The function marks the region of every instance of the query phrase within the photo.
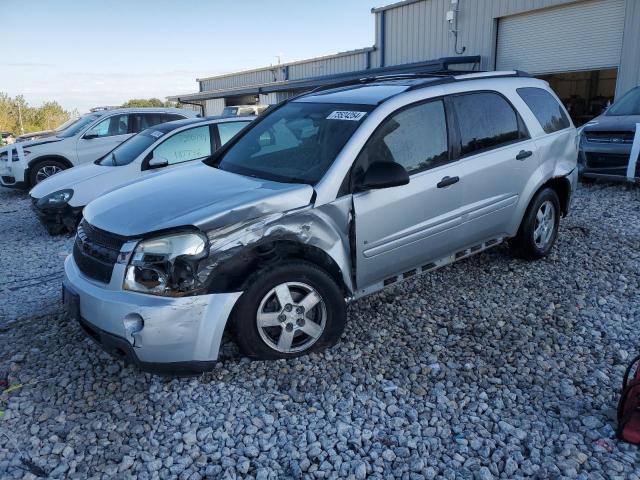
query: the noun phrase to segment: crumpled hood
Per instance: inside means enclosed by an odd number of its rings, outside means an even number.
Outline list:
[[[51,137],[46,137],[32,140],[28,140],[17,142],[13,145],[25,148],[47,144],[57,142],[64,140],[64,138],[53,136],[49,136]]]
[[[602,115],[586,123],[583,131],[620,131],[618,132],[630,131],[635,132],[637,123],[640,123],[640,115],[614,116]]]
[[[199,162],[176,169],[135,182],[106,194],[91,202],[84,210],[84,217],[91,225],[116,234],[133,237],[160,230],[184,226],[195,226],[205,231],[260,217],[270,213],[281,212],[308,205],[313,195],[313,189],[310,185],[281,183],[247,177],[214,168]]]
[[[116,167],[102,166],[91,163],[75,167],[63,171],[50,177],[36,185],[30,192],[31,197],[38,199],[57,191],[70,188],[72,189],[82,182],[93,178],[102,175],[112,172],[116,168],[123,168],[121,167]]]

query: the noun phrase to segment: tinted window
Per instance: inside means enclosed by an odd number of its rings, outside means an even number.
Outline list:
[[[503,145],[526,137],[525,133],[521,133],[519,119],[516,113],[509,103],[501,95],[485,92],[476,93],[453,96],[452,101],[455,108],[461,139],[461,155],[468,155]]]
[[[532,111],[546,133],[552,133],[556,131],[564,129],[571,125],[561,106],[551,94],[544,89],[531,87],[517,89],[518,93]]]
[[[133,115],[136,119],[136,132],[138,132],[154,126],[161,123],[165,123],[165,115],[160,113],[142,113]]]
[[[176,134],[170,137],[156,148],[153,152],[153,158],[163,158],[167,160],[169,164],[174,164],[206,157],[212,154],[211,150],[210,131],[208,124],[200,127],[189,129]]]
[[[445,163],[449,160],[446,118],[443,102],[440,100],[405,108],[384,121],[372,136],[358,158],[357,165],[354,175],[356,179],[366,171],[370,164],[377,162],[396,162],[403,166],[410,174],[419,172]]]
[[[321,179],[347,141],[354,133],[373,106],[367,105],[296,102],[286,104],[263,117],[262,121],[256,123],[216,161],[218,168],[240,174],[279,181],[314,184]]]
[[[220,138],[220,144],[223,145],[250,122],[229,122],[227,123],[221,123],[217,124],[218,129]]]
[[[129,114],[123,114],[121,115],[116,115],[108,118],[100,122],[88,131],[86,135],[94,135],[98,137],[103,137],[119,135],[123,135],[129,133]]]
[[[163,114],[163,122],[175,121],[176,120],[181,120],[185,118],[184,116],[176,114]]]

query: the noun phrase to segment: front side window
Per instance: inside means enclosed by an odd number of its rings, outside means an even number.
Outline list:
[[[59,133],[57,135],[58,137],[65,138],[71,137],[75,135],[94,121],[100,118],[101,114],[88,114],[79,118],[74,122]]]
[[[359,177],[364,174],[371,164],[377,162],[395,162],[403,166],[410,175],[447,163],[449,159],[447,125],[444,105],[442,99],[405,108],[385,120],[374,133],[358,157],[353,175],[356,182]]]
[[[212,154],[211,145],[210,130],[208,125],[182,131],[170,137],[158,146],[153,152],[153,157],[165,159],[170,165],[206,157]]]
[[[122,143],[99,161],[99,164],[103,166],[123,166],[131,163],[149,147],[158,140],[158,136],[161,132],[153,131],[146,131],[132,137]]]
[[[243,128],[250,122],[239,122],[235,122],[221,123],[217,124],[220,140],[220,144],[221,146],[225,144]]]
[[[474,93],[452,96],[452,102],[456,112],[457,122],[459,126],[461,145],[461,155],[466,156],[502,146],[528,137],[520,125],[519,117],[511,105],[501,96],[495,93],[487,92]]]
[[[263,117],[263,120],[256,123],[220,157],[213,161],[220,169],[244,175],[284,182],[315,184],[321,179],[347,141],[357,129],[373,106],[368,105],[300,102],[296,101],[286,104]]]
[[[540,123],[543,129],[547,133],[552,133],[569,127],[570,123],[563,109],[556,99],[547,91],[543,89],[534,87],[518,88],[517,91],[519,95],[531,110],[536,118]]]
[[[624,95],[609,108],[606,113],[607,116],[617,116],[636,115],[640,115],[640,87],[636,87]]]
[[[123,114],[121,115],[114,115],[100,122],[86,133],[87,136],[98,137],[104,137],[122,135],[129,133],[129,114]]]

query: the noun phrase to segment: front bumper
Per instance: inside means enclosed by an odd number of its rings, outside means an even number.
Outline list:
[[[581,139],[578,164],[580,176],[585,178],[604,179],[614,181],[624,181],[640,183],[640,126],[638,126],[632,143],[612,143],[589,141],[584,134]]]
[[[73,234],[81,218],[83,207],[73,207],[67,204],[60,207],[55,207],[43,208],[37,204],[39,199],[31,197],[32,203],[31,208],[40,222],[50,234],[55,235],[67,231]]]
[[[125,265],[116,264],[110,284],[103,284],[89,279],[80,272],[73,259],[70,255],[65,261],[64,289],[79,297],[79,322],[87,334],[109,353],[139,366],[142,370],[166,373],[192,373],[211,369],[218,356],[222,336],[229,316],[241,292],[181,297],[162,297],[121,290]],[[130,333],[125,328],[125,319],[142,318],[143,326],[138,332]]]
[[[0,148],[0,184],[6,187],[23,189],[27,187],[28,182],[25,176],[28,166],[22,146],[18,142],[10,145]]]

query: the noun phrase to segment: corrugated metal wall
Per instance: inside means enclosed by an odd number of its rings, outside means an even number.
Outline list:
[[[225,106],[225,100],[222,98],[218,99],[211,99],[205,101],[205,109],[204,116],[213,116],[221,114]]]
[[[450,27],[446,19],[446,12],[455,8],[449,0],[422,0],[376,12],[376,44],[380,49],[384,45],[384,66],[388,66],[434,59],[445,56],[455,56],[454,37],[450,32]],[[481,68],[488,70],[494,69],[497,32],[499,18],[535,10],[581,2],[597,2],[601,0],[458,0],[460,11],[458,19],[459,38],[458,43],[459,50],[465,45],[464,55],[480,55],[482,59]],[[638,84],[640,80],[640,56],[637,52],[640,44],[640,0],[625,0],[624,37],[622,51],[617,94],[621,93]],[[590,31],[584,31],[585,37],[590,35]],[[381,66],[378,62],[373,66]]]
[[[304,79],[319,76],[350,72],[367,68],[367,59],[370,49],[364,49],[298,62],[279,65],[207,79],[200,80],[201,91],[207,91],[237,88],[246,86],[266,84],[279,81]]]
[[[535,74],[601,69],[616,67],[620,64],[623,35],[625,0],[601,0],[597,1],[580,2],[566,6],[504,17],[499,20],[497,41],[496,70],[519,69]]]
[[[624,38],[621,57],[622,61],[618,74],[618,80],[616,94],[617,96],[640,84],[640,55],[639,51],[640,43],[640,1],[634,0],[626,0]]]

